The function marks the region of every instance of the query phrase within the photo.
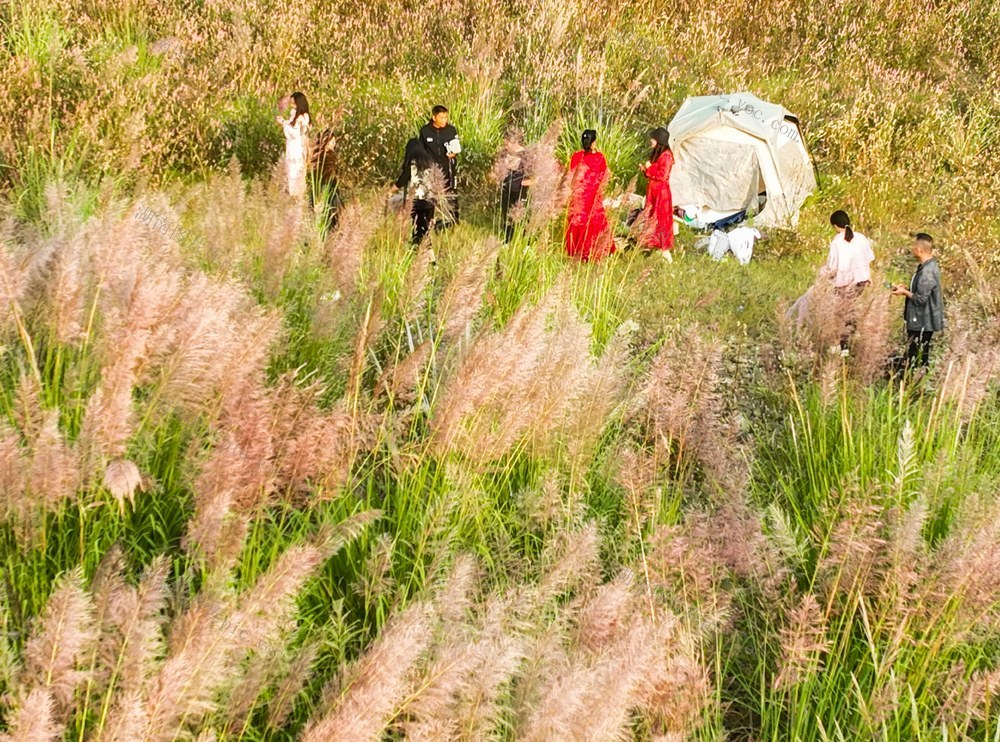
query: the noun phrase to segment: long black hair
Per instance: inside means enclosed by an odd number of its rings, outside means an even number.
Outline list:
[[[596,142],[597,136],[597,132],[592,129],[588,129],[582,132],[581,141],[582,149],[587,152],[591,152],[593,144]]]
[[[845,228],[845,240],[850,243],[853,239],[854,233],[851,227],[849,215],[845,211],[841,210],[837,210],[831,215],[830,220],[831,225],[836,227]]]
[[[669,140],[669,133],[667,128],[659,127],[651,131],[650,136],[656,143],[651,152],[649,161],[654,164],[660,156],[666,151],[670,151]]]
[[[299,116],[305,114],[309,115],[309,105],[306,96],[300,92],[294,92],[291,97],[296,107],[296,111],[290,123],[294,124]]]
[[[429,152],[421,139],[416,137],[408,140],[405,149],[405,161],[414,163],[420,171],[427,170],[433,165],[433,161]]]

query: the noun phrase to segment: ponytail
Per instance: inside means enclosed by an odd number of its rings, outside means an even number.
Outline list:
[[[830,218],[831,225],[837,227],[845,229],[845,241],[849,243],[853,240],[854,233],[851,227],[849,216],[845,211],[839,210],[833,213]]]

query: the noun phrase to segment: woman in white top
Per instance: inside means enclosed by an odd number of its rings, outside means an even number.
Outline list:
[[[851,340],[858,327],[858,311],[857,300],[864,289],[871,281],[871,264],[875,258],[869,241],[863,234],[852,231],[849,217],[845,211],[839,210],[831,215],[830,222],[837,232],[830,244],[828,260],[822,271],[832,280],[834,290],[839,298],[837,313],[845,324],[840,339],[841,353],[849,353]]]
[[[846,293],[859,293],[862,288],[870,284],[871,278],[871,270],[870,266],[874,259],[874,255],[870,242],[863,234],[853,231],[848,214],[839,209],[831,215],[830,222],[837,232],[830,244],[828,259],[823,271],[832,278],[834,287]]]
[[[286,147],[285,154],[288,188],[288,192],[296,198],[300,198],[306,193],[306,172],[308,133],[310,121],[309,108],[306,96],[300,92],[294,92],[291,97],[292,101],[290,111],[290,115],[287,120],[278,115],[276,121],[283,127],[286,139]]]

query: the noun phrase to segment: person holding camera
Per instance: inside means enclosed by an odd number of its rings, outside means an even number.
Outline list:
[[[892,286],[892,296],[905,296],[904,317],[909,344],[903,364],[905,368],[916,366],[926,368],[929,363],[931,338],[944,329],[944,316],[940,268],[934,254],[934,244],[931,235],[922,233],[915,233],[910,252],[919,262],[909,286],[898,284]]]
[[[447,207],[444,211],[449,219],[437,221],[439,227],[457,223],[459,218],[457,186],[457,155],[462,152],[456,128],[449,121],[449,111],[444,105],[433,106],[431,120],[420,129],[419,138],[435,163],[441,169],[445,176]]]

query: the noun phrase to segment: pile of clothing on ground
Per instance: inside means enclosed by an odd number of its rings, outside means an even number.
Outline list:
[[[709,255],[716,261],[721,260],[727,253],[731,252],[741,265],[747,265],[751,260],[753,253],[754,241],[763,238],[759,230],[751,227],[741,226],[728,232],[718,229],[714,230],[709,239],[707,247]]]
[[[729,226],[740,223],[746,219],[747,213],[746,209],[734,212],[727,212],[717,211],[704,206],[700,207],[692,205],[674,207],[674,221],[697,230],[705,230],[724,229]]]

